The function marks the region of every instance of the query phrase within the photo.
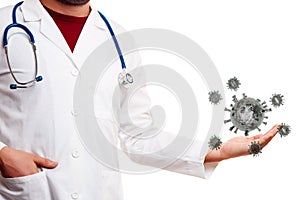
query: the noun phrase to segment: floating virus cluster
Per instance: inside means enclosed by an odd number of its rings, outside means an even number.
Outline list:
[[[229,79],[227,83],[227,87],[232,90],[237,91],[239,87],[241,84],[239,80],[235,77],[230,79]]]
[[[250,132],[256,129],[261,131],[260,126],[263,124],[268,124],[264,120],[269,118],[265,115],[269,112],[273,110],[268,107],[267,103],[258,99],[246,96],[246,94],[243,94],[243,98],[239,99],[234,94],[233,99],[233,103],[230,105],[231,109],[225,108],[225,112],[226,111],[230,113],[230,119],[224,121],[225,124],[231,122],[232,126],[228,129],[236,134],[239,130],[244,132],[245,136],[248,136]],[[280,94],[273,94],[270,100],[271,105],[275,108],[281,107],[284,103],[284,96]],[[210,150],[220,150],[222,143],[221,139],[215,135],[210,138],[208,143]],[[253,141],[249,146],[248,152],[254,156],[254,157],[262,153],[261,151],[262,149],[258,141]],[[210,91],[209,94],[209,101],[215,105],[219,104],[222,99],[222,97],[219,91]],[[235,77],[232,78],[227,81],[227,87],[231,90],[236,91],[240,88],[241,82]],[[289,135],[291,131],[291,127],[289,125],[282,123],[278,131],[281,137],[285,137]]]
[[[208,143],[209,144],[209,148],[212,150],[219,150],[221,147],[222,143],[221,138],[220,138],[215,135],[211,137]]]
[[[219,91],[212,91],[208,93],[209,97],[209,101],[213,104],[215,105],[219,104],[222,99],[223,99]]]
[[[291,130],[291,127],[289,125],[282,123],[279,129],[278,128],[278,133],[279,133],[281,137],[285,137],[290,134]]]
[[[239,99],[234,94],[233,99],[233,103],[230,105],[231,109],[225,108],[225,112],[226,111],[230,113],[230,119],[224,121],[225,124],[231,122],[232,126],[228,129],[231,131],[238,132],[237,130],[244,131],[245,136],[248,136],[250,131],[257,130],[261,131],[260,126],[263,124],[268,124],[264,120],[269,118],[265,115],[273,109],[268,108],[268,106],[266,102],[256,98],[248,97],[243,93],[243,98]],[[270,100],[271,105],[275,108],[281,107],[284,103],[284,96],[280,94],[273,94]],[[262,149],[258,141],[253,141],[249,146],[248,152],[254,156],[254,157],[262,153],[261,151]],[[213,150],[215,149],[217,150],[221,148],[222,142],[220,138],[214,135],[210,138],[209,143],[209,148]],[[239,80],[235,77],[228,80],[227,85],[228,89],[235,91],[239,89],[241,84]],[[222,99],[221,94],[217,91],[213,91],[209,93],[209,101],[213,104],[218,104]],[[285,137],[290,134],[291,128],[289,125],[282,123],[278,131],[281,137]]]
[[[261,150],[262,149],[259,143],[260,142],[253,141],[249,146],[249,153],[253,155],[253,157],[258,156],[260,152],[261,153],[262,153]]]
[[[237,98],[234,94],[233,99],[233,103],[235,104],[231,104],[231,109],[225,108],[225,112],[226,111],[230,112],[230,119],[224,121],[224,123],[232,122],[233,126],[231,126],[229,130],[233,131],[235,128],[234,133],[237,133],[238,130],[243,131],[244,131],[246,137],[247,135],[248,137],[248,133],[253,130],[256,129],[260,130],[259,126],[262,124],[268,124],[262,120],[267,119],[266,113],[271,111],[266,104],[266,102],[261,102],[261,100],[248,97],[244,94],[243,93],[243,98],[239,100]]]
[[[281,106],[282,104],[283,106],[284,100],[283,98],[284,96],[280,94],[273,94],[271,98],[270,97],[270,101],[273,107],[274,106],[276,108]]]

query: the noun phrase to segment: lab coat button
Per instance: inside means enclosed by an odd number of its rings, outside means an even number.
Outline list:
[[[77,69],[73,69],[71,72],[71,74],[75,77],[79,75],[79,71]]]
[[[72,156],[74,158],[78,158],[80,153],[79,150],[75,149],[74,151],[73,149]]]
[[[78,199],[79,196],[78,193],[72,193],[71,195],[72,199]]]
[[[71,109],[71,113],[73,116],[77,116],[78,115],[78,111],[74,109],[72,111]]]

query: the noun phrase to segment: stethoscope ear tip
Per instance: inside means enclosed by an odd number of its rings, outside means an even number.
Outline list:
[[[15,84],[10,84],[10,89],[15,90],[13,89],[17,89],[17,85]]]
[[[41,76],[37,76],[36,79],[37,82],[39,82],[43,80],[43,77]]]
[[[29,82],[32,84],[30,85],[24,85],[10,84],[10,89],[14,90],[18,88],[26,88],[30,87],[34,85],[34,81]],[[39,82],[43,80],[43,77],[41,76],[37,76],[35,79],[36,82]],[[29,84],[28,82],[27,84]]]

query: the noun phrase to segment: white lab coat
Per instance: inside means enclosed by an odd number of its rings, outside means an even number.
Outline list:
[[[18,178],[5,178],[0,175],[0,200],[66,200],[71,199],[96,200],[122,200],[122,193],[120,173],[102,165],[94,159],[83,146],[77,132],[74,119],[76,112],[73,107],[73,94],[75,82],[79,75],[79,71],[85,60],[93,50],[110,37],[107,27],[94,8],[86,23],[73,54],[70,50],[58,28],[38,0],[26,0],[17,12],[18,21],[28,27],[34,34],[38,51],[39,72],[45,79],[33,87],[26,89],[10,90],[9,85],[14,82],[9,72],[4,56],[3,48],[0,49],[0,149],[6,145],[12,148],[19,149],[52,159],[59,162],[58,168],[49,170],[45,169],[37,174]],[[120,140],[121,146],[129,152],[139,152],[157,148],[164,142],[154,138],[144,141],[132,141],[135,137],[129,137],[119,131],[112,116],[111,107],[105,103],[110,93],[110,84],[116,84],[116,78],[121,69],[118,62],[112,73],[113,80],[107,80],[104,95],[99,92],[100,98],[98,114],[99,120],[113,141]],[[16,29],[9,32],[9,36],[14,35],[13,39],[9,40],[10,56],[15,74],[22,80],[32,77],[33,59],[28,39]],[[202,148],[204,143],[196,141],[187,153],[176,161],[168,170],[205,178],[211,173],[215,166],[205,166],[203,162],[205,154]],[[151,118],[147,113],[149,106],[149,102],[144,92],[139,98],[139,106],[131,111],[134,115],[138,124],[147,124]],[[0,10],[0,28],[1,32],[11,23],[12,7],[7,7]],[[132,160],[146,164],[156,166],[160,160],[168,158],[167,152],[165,155],[157,155],[148,160],[146,156],[136,157]],[[126,57],[127,66],[137,66],[139,61],[136,56]],[[118,25],[112,23],[113,28],[116,33],[123,31]],[[110,152],[113,156],[115,152]]]

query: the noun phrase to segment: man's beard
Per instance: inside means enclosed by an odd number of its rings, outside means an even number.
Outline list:
[[[89,2],[91,0],[57,0],[57,1],[62,3],[68,5],[78,6],[83,5]]]

